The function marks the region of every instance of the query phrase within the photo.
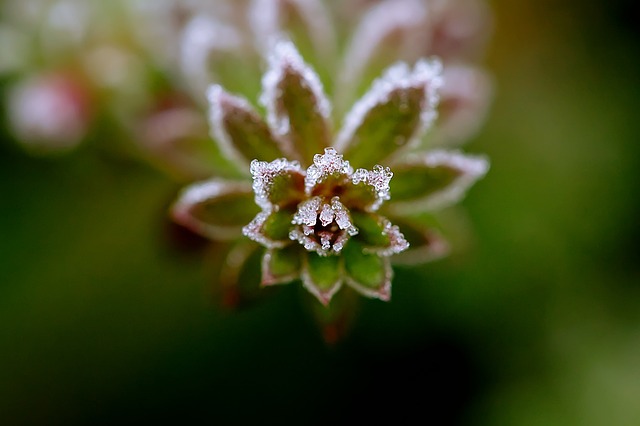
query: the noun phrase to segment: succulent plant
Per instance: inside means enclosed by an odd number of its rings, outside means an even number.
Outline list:
[[[194,184],[184,189],[173,207],[173,216],[180,223],[212,239],[246,237],[266,247],[262,259],[262,285],[271,285],[299,280],[322,304],[328,304],[336,292],[345,284],[365,296],[390,300],[392,275],[391,258],[396,254],[415,251],[425,260],[442,249],[443,245],[434,231],[404,215],[417,210],[438,208],[458,200],[470,186],[487,171],[488,163],[484,158],[439,150],[429,152],[411,151],[431,125],[436,116],[442,69],[439,60],[418,60],[413,67],[401,62],[389,67],[345,116],[340,130],[334,134],[331,123],[331,105],[317,75],[288,40],[278,40],[268,55],[268,68],[263,77],[260,102],[266,110],[266,121],[247,100],[227,92],[220,85],[212,85],[208,91],[211,131],[223,152],[250,175],[252,181],[215,179]]]

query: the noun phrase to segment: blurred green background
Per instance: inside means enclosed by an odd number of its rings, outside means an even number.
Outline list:
[[[333,347],[324,344],[298,286],[285,287],[256,304],[236,312],[222,311],[212,301],[210,275],[202,252],[176,245],[165,212],[180,186],[146,164],[121,158],[87,143],[69,155],[51,158],[31,157],[19,149],[3,125],[0,152],[0,424],[111,424],[125,420],[215,424],[306,424],[387,418],[397,423],[483,425],[640,425],[640,122],[640,13],[632,1],[496,0],[492,2],[496,23],[487,63],[497,82],[496,97],[487,124],[466,150],[488,154],[493,165],[489,174],[472,189],[463,204],[471,234],[470,248],[447,259],[416,269],[397,269],[392,303],[365,300],[349,337]]]

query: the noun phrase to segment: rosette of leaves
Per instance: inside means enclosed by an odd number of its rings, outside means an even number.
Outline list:
[[[345,116],[336,132],[333,127],[330,102],[317,75],[289,41],[281,40],[274,44],[268,55],[268,68],[262,79],[262,91],[259,101],[266,111],[266,118],[245,99],[213,84],[208,91],[211,132],[226,157],[232,160],[245,179],[214,179],[193,184],[182,191],[171,211],[176,221],[194,231],[214,240],[232,239],[245,249],[225,263],[222,276],[243,279],[242,269],[255,247],[261,250],[261,285],[268,286],[298,281],[323,304],[327,305],[341,288],[346,286],[365,296],[389,301],[393,274],[391,262],[395,259],[405,262],[423,262],[442,255],[447,247],[436,229],[426,221],[417,219],[416,212],[435,210],[457,201],[472,184],[486,173],[488,164],[485,158],[465,155],[457,151],[416,151],[411,149],[429,128],[435,118],[441,79],[441,64],[436,60],[419,60],[413,66],[400,62],[389,67]]]

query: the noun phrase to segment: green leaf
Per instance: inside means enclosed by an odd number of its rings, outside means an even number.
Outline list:
[[[397,64],[388,69],[384,76],[375,81],[370,91],[357,102],[345,119],[342,129],[336,139],[336,148],[344,154],[354,168],[369,168],[384,161],[419,138],[421,134],[430,123],[435,115],[436,91],[440,84],[440,64],[420,61],[412,71],[404,62]]]
[[[281,249],[271,249],[266,252],[262,261],[262,285],[270,285],[289,282],[297,278],[300,274],[302,261],[301,260],[303,253],[301,247],[296,244],[291,244]]]
[[[388,101],[377,105],[369,111],[362,125],[353,136],[351,144],[344,154],[354,167],[370,167],[384,160],[396,151],[409,143],[420,122],[421,105],[423,98],[423,90],[416,88],[410,89],[397,89],[390,93]]]
[[[387,301],[390,300],[392,272],[388,257],[382,257],[375,254],[365,252],[365,247],[360,243],[353,239],[344,247],[344,256],[346,279],[347,284],[362,294],[368,297],[376,298]]]
[[[271,161],[283,156],[279,147],[279,143],[273,136],[270,129],[261,117],[245,99],[234,96],[228,93],[218,85],[213,85],[208,92],[208,98],[210,105],[210,122],[214,136],[219,142],[223,151],[231,158],[247,164],[254,159],[266,161]]]
[[[321,256],[314,252],[306,252],[306,256],[302,276],[303,284],[307,290],[317,297],[322,304],[327,305],[333,296],[341,288],[343,279],[342,260],[341,256]]]
[[[323,152],[324,148],[329,146],[330,140],[330,130],[328,121],[330,113],[330,106],[317,75],[302,59],[292,43],[283,41],[277,44],[270,61],[270,68],[263,80],[263,95],[261,99],[267,107],[269,123],[279,136],[285,139],[288,143],[289,149],[304,166],[310,165],[315,154]]]
[[[177,222],[206,237],[213,239],[226,239],[237,238],[241,233],[242,226],[250,222],[259,210],[253,199],[253,192],[249,183],[234,181],[228,181],[217,179],[191,185],[183,190],[172,208],[172,215]]]
[[[269,162],[255,160],[251,162],[250,171],[253,178],[253,189],[256,195],[256,202],[262,207],[269,210],[273,205],[286,209],[294,209],[305,197],[305,181],[304,172],[300,167],[299,163],[286,160],[282,158]]]
[[[269,189],[269,201],[273,204],[285,208],[294,207],[304,199],[304,176],[298,172],[292,171],[287,171],[273,177]]]

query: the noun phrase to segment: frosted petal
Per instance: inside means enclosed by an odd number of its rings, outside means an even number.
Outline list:
[[[411,211],[419,207],[431,210],[441,208],[459,201],[464,195],[468,188],[485,175],[489,168],[489,162],[485,157],[465,155],[459,152],[438,150],[426,153],[417,154],[394,166],[396,176],[392,190],[393,202],[389,207],[394,211]]]
[[[345,118],[342,129],[336,137],[335,148],[346,155],[355,166],[368,167],[388,157],[417,140],[431,124],[436,116],[436,108],[438,101],[438,91],[442,83],[441,74],[442,66],[438,60],[421,60],[411,69],[406,63],[398,63],[387,69],[383,76],[374,82],[371,88],[354,106]]]
[[[282,40],[275,42],[271,55],[267,58],[269,67],[263,78],[263,92],[259,101],[268,108],[269,116],[268,115],[269,122],[274,128],[286,130],[287,126],[277,125],[282,117],[276,109],[277,100],[280,89],[278,87],[283,78],[283,74],[288,70],[293,71],[301,75],[305,83],[309,85],[309,89],[315,97],[317,101],[317,110],[323,117],[328,118],[331,112],[331,105],[324,93],[322,84],[315,73],[304,61],[291,41]]]
[[[302,196],[302,176],[304,176],[304,172],[297,161],[289,161],[282,158],[269,162],[253,160],[250,166],[250,172],[253,178],[253,183],[252,187],[255,194],[255,202],[264,209],[270,209],[279,204],[296,203]],[[296,184],[300,181],[300,187]]]
[[[330,104],[324,93],[322,85],[316,73],[305,63],[293,44],[288,41],[279,41],[275,45],[268,59],[269,67],[262,80],[263,91],[259,101],[267,108],[267,120],[275,134],[287,142],[286,153],[301,161],[306,165],[310,163],[313,154],[320,151],[329,144],[329,120],[331,109]]]
[[[241,164],[248,165],[251,159],[258,158],[262,160],[271,161],[282,156],[278,143],[272,135],[270,129],[246,99],[229,94],[220,85],[211,85],[206,93],[210,107],[209,114],[212,136],[219,144],[224,153],[230,158],[235,160]]]
[[[350,238],[350,234],[348,232],[344,231],[339,233],[336,239],[333,244],[333,249],[336,253],[340,253],[343,249],[346,243]]]
[[[313,160],[313,164],[307,168],[305,181],[305,185],[307,193],[310,193],[314,186],[326,179],[326,178],[335,174],[341,174],[349,176],[354,172],[348,161],[344,160],[342,155],[338,154],[334,148],[325,148],[324,154],[315,154]]]

